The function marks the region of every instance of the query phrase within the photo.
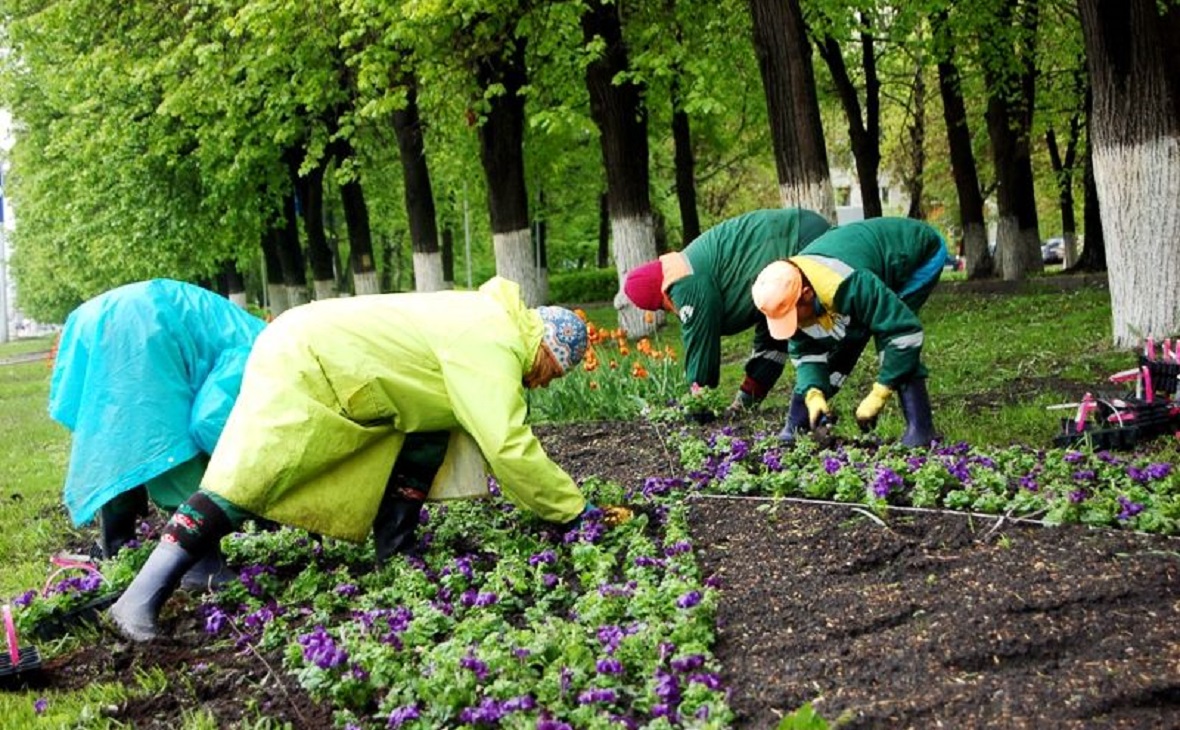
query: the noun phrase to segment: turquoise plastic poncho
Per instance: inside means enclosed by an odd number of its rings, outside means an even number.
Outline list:
[[[159,279],[122,286],[85,302],[68,317],[61,336],[50,387],[49,415],[73,432],[63,500],[75,525],[87,524],[102,505],[119,494],[158,477],[202,454],[211,454],[236,399],[247,355],[266,323],[216,293],[181,282]],[[195,470],[190,491],[196,490],[201,470]]]

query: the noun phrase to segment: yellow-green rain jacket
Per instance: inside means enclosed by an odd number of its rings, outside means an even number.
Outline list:
[[[281,523],[348,540],[363,541],[370,530],[387,478],[408,432],[463,429],[474,439],[507,497],[546,520],[565,523],[581,513],[586,502],[570,476],[548,457],[526,421],[527,407],[521,378],[531,368],[542,337],[543,325],[536,311],[525,306],[516,283],[495,277],[475,291],[372,295],[318,301],[283,312],[261,333],[248,360],[239,397],[207,469],[202,487],[253,513]]]

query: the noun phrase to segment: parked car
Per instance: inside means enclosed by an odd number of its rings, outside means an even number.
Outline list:
[[[1063,263],[1064,257],[1064,239],[1060,237],[1055,237],[1045,241],[1042,246],[1042,258],[1044,264],[1059,264]]]

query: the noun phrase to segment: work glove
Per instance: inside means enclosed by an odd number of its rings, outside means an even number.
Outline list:
[[[810,388],[805,395],[805,402],[808,412],[810,427],[813,429],[818,425],[823,417],[828,415],[830,411],[826,398],[821,390],[817,388]]]
[[[878,417],[886,402],[893,393],[892,389],[879,383],[875,383],[870,392],[861,402],[856,409],[855,416],[862,432],[866,432],[875,427]]]
[[[603,523],[609,527],[616,527],[630,521],[634,516],[633,510],[627,507],[620,505],[604,505],[601,509],[603,513]]]

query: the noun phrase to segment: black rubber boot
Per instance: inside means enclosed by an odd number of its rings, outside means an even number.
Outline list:
[[[383,565],[396,554],[415,554],[417,545],[417,537],[416,533],[426,495],[420,491],[408,488],[391,486],[387,488],[373,525],[377,564]]]
[[[216,590],[237,579],[239,575],[226,564],[224,555],[218,547],[200,559],[184,575],[179,586],[183,591],[200,592]]]
[[[198,561],[194,556],[178,545],[171,542],[160,542],[132,582],[109,611],[110,617],[121,634],[132,641],[143,642],[157,638],[159,634],[157,620],[162,606],[175,591],[184,575]]]
[[[785,426],[778,436],[785,444],[793,444],[799,432],[810,432],[810,418],[803,394],[797,392],[793,393]]]
[[[906,429],[902,438],[902,444],[909,447],[927,447],[933,441],[939,438],[933,426],[932,410],[924,378],[915,378],[899,389],[899,401],[906,424]]]
[[[145,488],[137,487],[113,498],[101,507],[99,513],[99,552],[101,558],[108,559],[116,555],[123,546],[136,538],[136,528],[139,517],[147,514],[147,494]]]

